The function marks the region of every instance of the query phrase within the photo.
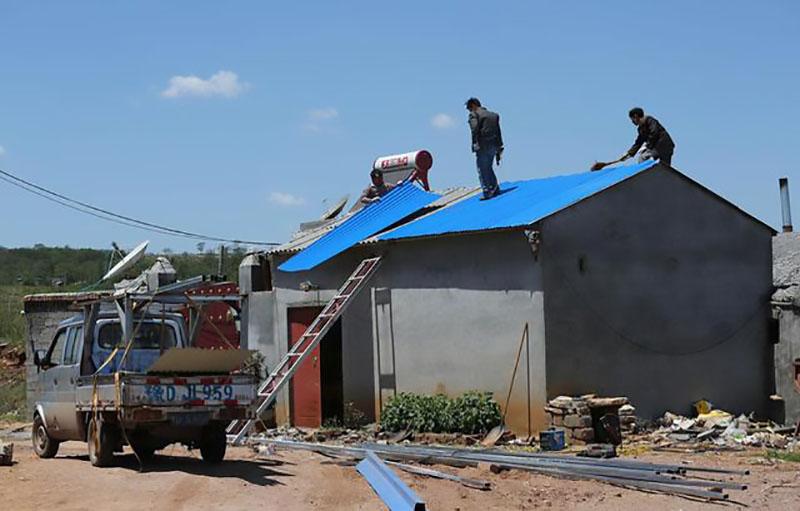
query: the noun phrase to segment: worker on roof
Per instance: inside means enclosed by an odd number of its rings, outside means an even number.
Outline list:
[[[650,158],[659,160],[666,165],[671,165],[671,161],[673,154],[675,145],[671,137],[661,123],[653,117],[645,114],[642,108],[636,107],[629,110],[629,117],[632,123],[638,127],[638,135],[634,143],[628,151],[621,157],[619,161],[623,161],[628,158],[634,156],[645,143],[646,147],[639,158],[643,161]]]
[[[501,161],[504,149],[500,125],[500,118],[498,114],[483,107],[477,98],[472,97],[467,100],[465,104],[469,114],[468,122],[471,130],[472,150],[476,155],[476,160],[480,182],[483,192],[484,199],[489,199],[499,194],[500,190],[493,167],[493,159],[499,165]]]
[[[370,174],[372,184],[364,190],[359,200],[359,203],[365,205],[379,201],[381,197],[389,193],[397,185],[390,184],[384,182],[383,172],[379,169],[373,169]]]

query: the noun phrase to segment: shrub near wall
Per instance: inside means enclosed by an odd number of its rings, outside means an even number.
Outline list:
[[[499,406],[488,392],[469,391],[453,400],[444,395],[425,395],[409,393],[400,393],[388,401],[381,414],[381,426],[388,431],[397,431],[408,430],[416,432],[483,434],[500,423],[501,415]]]

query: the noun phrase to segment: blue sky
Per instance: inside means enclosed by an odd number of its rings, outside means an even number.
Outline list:
[[[612,160],[630,145],[636,134],[625,113],[638,104],[661,120],[678,144],[673,165],[775,227],[780,225],[777,177],[790,176],[800,221],[800,182],[797,120],[800,115],[800,2],[768,2],[721,1],[623,2],[252,2],[2,2],[0,10],[0,168],[79,199],[157,223],[224,237],[285,241],[300,221],[316,218],[329,202],[349,193],[353,199],[367,183],[370,164],[376,156],[427,147],[435,157],[430,180],[435,187],[477,184],[462,101],[473,94],[502,115],[507,158],[497,174],[502,181],[586,170],[594,160]],[[108,247],[112,239],[127,247],[149,237],[152,249],[193,250],[195,241],[161,236],[111,224],[67,210],[0,182],[0,246],[27,246],[35,244]]]

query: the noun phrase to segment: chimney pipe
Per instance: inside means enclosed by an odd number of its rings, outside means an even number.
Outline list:
[[[782,176],[779,181],[783,227],[783,232],[792,232],[793,230],[790,206],[790,200],[788,184],[788,178]]]

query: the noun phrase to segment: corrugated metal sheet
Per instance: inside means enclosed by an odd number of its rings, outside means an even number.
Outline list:
[[[654,166],[655,162],[650,160],[639,164],[617,167],[600,171],[513,182],[506,182],[501,185],[502,194],[490,200],[482,201],[480,194],[467,198],[379,236],[378,240],[389,240],[438,235],[450,233],[487,230],[527,226],[641,172]]]
[[[386,228],[421,209],[440,197],[438,194],[423,191],[411,181],[397,187],[379,201],[362,209],[299,253],[282,264],[278,269],[289,272],[302,271],[310,269],[342,252],[366,238]]]
[[[298,252],[306,248],[352,216],[352,214],[348,214],[325,225],[305,231],[300,231],[294,234],[293,238],[289,241],[273,248],[266,252],[270,254],[281,254]]]
[[[428,205],[427,204],[426,209],[432,209],[446,206],[463,198],[471,194],[479,193],[481,187],[457,187],[448,189],[440,192],[436,191],[442,196]]]

